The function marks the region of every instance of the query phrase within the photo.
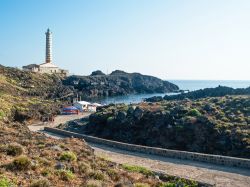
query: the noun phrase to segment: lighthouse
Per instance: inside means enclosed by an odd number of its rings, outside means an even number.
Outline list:
[[[52,63],[52,33],[49,28],[48,28],[45,34],[46,36],[46,40],[45,57],[45,62],[41,64],[31,64],[24,66],[23,65],[23,70],[33,72],[40,73],[55,74],[59,75],[63,77],[68,76],[69,71],[60,68],[56,65]]]
[[[49,29],[48,27],[46,34],[45,32],[46,36],[46,52],[45,63],[52,63],[52,33]]]

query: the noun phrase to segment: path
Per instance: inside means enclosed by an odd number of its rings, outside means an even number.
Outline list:
[[[106,158],[114,162],[122,164],[126,163],[132,165],[137,165],[145,167],[154,171],[162,172],[167,174],[184,178],[193,179],[198,181],[207,183],[212,184],[219,187],[250,187],[250,170],[241,168],[236,168],[216,165],[192,161],[182,160],[157,156],[131,152],[109,147],[109,146],[90,143],[89,144],[95,151],[95,155]],[[64,137],[45,132],[47,136],[50,136],[56,138],[64,138]]]
[[[39,131],[44,129],[44,127],[55,127],[59,125],[59,124],[63,124],[69,121],[73,120],[78,119],[89,116],[92,113],[85,112],[83,113],[81,113],[77,115],[59,115],[55,117],[54,122],[39,122],[35,124],[29,125],[28,127],[31,131],[36,132],[34,131]]]

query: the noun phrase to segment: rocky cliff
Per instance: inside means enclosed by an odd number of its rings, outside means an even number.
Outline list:
[[[79,95],[85,98],[90,97],[115,96],[120,95],[124,95],[138,93],[162,93],[171,92],[179,90],[178,86],[175,85],[167,81],[164,81],[155,77],[144,75],[137,73],[127,73],[122,71],[116,70],[110,74],[106,75],[100,71],[95,71],[89,76],[71,76],[67,78],[63,81],[64,84],[72,86],[78,90]]]

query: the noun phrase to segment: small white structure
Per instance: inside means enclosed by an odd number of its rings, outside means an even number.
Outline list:
[[[79,109],[79,111],[83,112],[84,111],[95,112],[97,107],[99,106],[103,106],[100,104],[96,103],[92,103],[85,101],[78,101],[76,102],[72,105]]]
[[[86,101],[78,101],[73,104],[73,105],[81,111],[81,112],[89,110],[88,109],[88,105],[92,104]]]

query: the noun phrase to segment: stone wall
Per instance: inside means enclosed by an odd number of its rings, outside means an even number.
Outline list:
[[[65,136],[71,137],[82,138],[89,142],[106,145],[120,149],[130,151],[161,156],[166,157],[181,159],[197,161],[202,162],[222,165],[229,166],[237,167],[248,168],[250,169],[250,159],[246,159],[226,156],[216,155],[207,154],[191,152],[174,150],[158,148],[138,145],[136,145],[125,143],[109,140],[104,139],[86,135],[76,133],[63,130],[54,128],[47,127],[43,130],[53,133]]]

